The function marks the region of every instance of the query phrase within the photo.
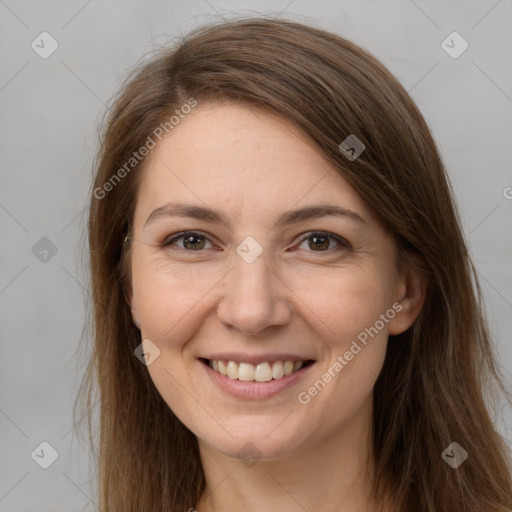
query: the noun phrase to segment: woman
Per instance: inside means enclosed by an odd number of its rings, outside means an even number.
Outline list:
[[[84,388],[91,404],[95,381],[101,397],[99,461],[100,507],[103,511],[319,510],[324,511],[504,512],[512,507],[512,485],[508,447],[496,431],[486,406],[490,379],[503,390],[479,299],[478,281],[468,255],[447,177],[426,123],[401,85],[374,57],[339,36],[289,21],[248,19],[201,28],[136,70],[113,105],[104,131],[91,198],[89,222],[95,345]]]

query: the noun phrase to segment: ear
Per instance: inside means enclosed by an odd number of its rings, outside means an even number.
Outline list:
[[[419,261],[411,255],[411,262],[404,265],[396,288],[395,297],[395,302],[399,304],[401,309],[397,306],[395,309],[396,313],[395,317],[389,322],[389,335],[395,335],[400,334],[406,331],[413,323],[419,314],[425,301],[427,290],[427,285],[426,280],[418,265]]]
[[[140,322],[135,303],[133,295],[133,291],[131,287],[132,286],[128,286],[124,293],[127,302],[131,310],[132,318],[133,322],[136,327],[140,329]]]

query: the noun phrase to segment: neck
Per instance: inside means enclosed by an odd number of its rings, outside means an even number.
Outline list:
[[[221,512],[275,510],[282,512],[296,512],[306,510],[321,510],[325,512],[366,512],[374,509],[374,504],[369,501],[374,477],[374,467],[372,439],[372,423],[373,403],[370,398],[351,419],[349,423],[322,437],[321,442],[312,442],[279,459],[261,459],[249,467],[238,459],[224,455],[202,441],[199,445],[206,484],[205,490],[197,507],[197,512]]]

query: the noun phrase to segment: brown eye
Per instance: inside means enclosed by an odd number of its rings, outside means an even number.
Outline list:
[[[172,237],[164,242],[162,245],[163,247],[176,246],[180,249],[191,251],[199,251],[205,248],[205,245],[207,242],[211,244],[204,235],[194,232],[185,232]],[[177,242],[183,239],[183,244],[181,247]]]
[[[187,236],[183,238],[183,243],[185,248],[188,249],[194,249],[192,250],[200,249],[204,248],[205,242],[205,241],[204,237],[195,235],[187,235]]]
[[[334,241],[338,248],[348,248],[350,247],[347,241],[335,235],[327,233],[320,232],[316,232],[310,234],[305,238],[301,241],[301,246],[306,240],[308,243],[308,247],[314,252],[326,252],[330,249],[333,244],[332,241]]]
[[[316,236],[316,235],[308,238],[309,242],[309,247],[314,250],[321,250],[328,249],[330,244],[330,242],[329,237],[325,236]]]

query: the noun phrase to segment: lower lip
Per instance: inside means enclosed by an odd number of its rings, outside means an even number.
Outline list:
[[[245,381],[241,381],[237,379],[232,379],[215,371],[204,362],[199,361],[201,365],[212,380],[221,390],[238,398],[256,400],[269,398],[291,387],[302,379],[309,371],[314,364],[310,364],[302,369],[279,379],[273,379],[267,382]]]

